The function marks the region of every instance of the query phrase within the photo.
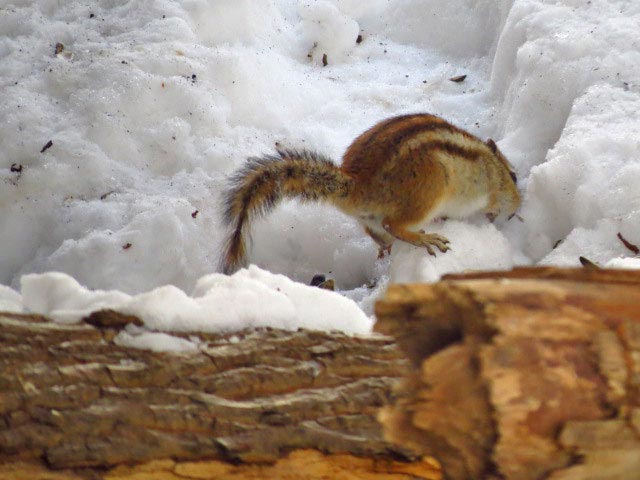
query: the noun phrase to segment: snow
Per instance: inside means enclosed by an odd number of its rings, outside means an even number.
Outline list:
[[[615,268],[639,268],[638,258],[617,238],[619,232],[631,243],[640,245],[640,3],[626,0],[375,0],[364,2],[353,0],[239,0],[235,2],[151,0],[98,3],[8,0],[0,11],[0,310],[45,312],[60,321],[76,321],[92,309],[114,307],[143,316],[146,329],[127,329],[117,339],[123,345],[183,351],[198,350],[197,342],[169,335],[173,331],[228,331],[253,326],[335,329],[358,333],[370,330],[373,303],[390,282],[435,281],[444,273],[478,269],[509,268],[516,264],[578,265],[579,255]],[[377,248],[352,219],[326,206],[286,202],[254,226],[251,259],[257,266],[228,278],[216,273],[224,233],[220,217],[220,194],[227,176],[249,156],[272,152],[274,145],[317,150],[337,160],[356,135],[385,117],[418,111],[437,114],[483,138],[493,137],[517,170],[524,201],[519,220],[493,224],[481,218],[430,225],[427,229],[449,237],[453,250],[434,258],[416,248],[396,242],[390,257],[376,261]],[[317,272],[334,278],[342,296],[305,286]],[[463,84],[447,81],[458,74],[468,74]],[[65,49],[54,55],[58,41]]]
[[[603,264],[612,258],[632,254],[617,238],[618,231],[633,243],[640,243],[640,85],[638,81],[640,70],[640,3],[624,1],[557,2],[543,1],[515,1],[497,46],[491,77],[491,89],[501,104],[500,113],[503,136],[500,146],[516,167],[526,186],[521,216],[526,220],[519,232],[512,232],[511,240],[535,263],[577,266],[580,254]]]
[[[120,331],[113,340],[119,346],[145,349],[160,352],[166,352],[187,353],[199,351],[200,342],[197,339],[189,340],[165,333],[149,331],[147,329],[128,325],[125,329]]]
[[[606,263],[605,267],[615,269],[640,269],[640,258],[618,257],[610,260]]]
[[[231,276],[217,273],[208,275],[199,279],[191,295],[172,285],[163,286],[141,294],[131,295],[118,291],[88,290],[69,275],[58,272],[24,275],[21,280],[23,305],[28,311],[48,316],[60,323],[75,322],[94,311],[107,308],[138,317],[143,320],[145,327],[155,332],[224,332],[253,327],[271,327],[292,330],[303,328],[326,330],[342,330],[348,333],[368,333],[372,326],[372,320],[351,300],[335,292],[308,286],[293,281],[284,276],[271,273],[252,266]],[[121,340],[130,343],[133,333]],[[150,343],[150,336],[143,337],[145,343]]]
[[[9,287],[0,284],[0,312],[10,312],[19,313],[23,311],[23,306],[22,297],[20,294]]]
[[[567,265],[577,265],[576,258],[581,255],[601,263],[630,251],[615,237],[619,231],[628,239],[640,239],[640,96],[610,85],[596,85],[587,89],[575,102],[560,139],[548,153],[545,163],[533,168],[529,179],[528,194],[522,213],[528,221],[527,246],[529,254],[543,263]],[[555,250],[550,249],[558,239],[563,241]]]
[[[467,270],[498,270],[510,268],[513,264],[514,253],[508,241],[502,233],[492,224],[484,222],[480,223],[466,223],[458,221],[449,221],[433,225],[429,228],[429,232],[437,233],[449,239],[451,250],[444,255],[438,255],[435,260],[417,248],[398,242],[394,243],[392,250],[392,259],[389,274],[393,282],[397,283],[416,282],[435,282],[445,273],[460,272]]]

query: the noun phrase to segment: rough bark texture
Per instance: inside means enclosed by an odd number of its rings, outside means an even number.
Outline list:
[[[376,331],[395,336],[414,366],[393,406],[386,407],[380,415],[389,439],[435,457],[442,463],[446,479],[506,478],[515,480],[640,479],[640,272],[581,269],[528,268],[506,272],[450,276],[434,285],[398,285],[390,287],[384,300],[378,303]]]
[[[268,479],[407,480],[441,478],[437,458],[449,479],[515,479],[519,480],[640,479],[640,273],[591,269],[563,270],[544,268],[448,277],[435,285],[394,285],[377,307],[378,331],[395,336],[408,361],[404,359],[390,337],[349,337],[339,333],[287,332],[266,329],[226,335],[187,334],[201,337],[202,350],[193,354],[164,354],[121,347],[112,342],[118,330],[140,320],[108,311],[96,312],[79,325],[59,325],[37,316],[0,314],[0,479],[172,479]],[[375,415],[383,420],[390,441],[385,441]],[[401,375],[406,375],[401,388],[396,388]]]
[[[120,347],[112,342],[118,328],[138,320],[109,311],[94,314],[80,325],[61,325],[36,316],[0,314],[0,478],[81,478],[142,479],[205,478],[228,479],[253,478],[300,478],[377,479],[440,478],[439,470],[432,460],[419,460],[412,452],[385,442],[375,417],[377,410],[391,398],[394,385],[407,366],[390,337],[350,337],[342,334],[304,331],[288,332],[265,329],[226,335],[195,334],[204,342],[199,353],[170,354]]]

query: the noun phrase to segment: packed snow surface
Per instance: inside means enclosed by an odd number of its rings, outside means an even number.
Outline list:
[[[353,301],[370,316],[373,302],[389,282],[437,280],[443,273],[535,263],[577,265],[580,254],[603,265],[637,269],[639,261],[617,236],[640,245],[640,2],[624,0],[380,0],[250,0],[226,1],[114,0],[101,3],[11,0],[0,5],[0,280],[0,310],[45,312],[60,321],[76,320],[90,310],[110,306],[143,316],[146,328],[121,333],[120,343],[158,349],[193,350],[198,343],[167,335],[170,331],[230,330],[259,325],[368,331],[371,323]],[[221,221],[220,195],[227,177],[249,157],[273,152],[275,144],[318,151],[338,161],[352,139],[383,118],[411,112],[435,113],[483,138],[493,137],[517,171],[523,198],[520,219],[494,225],[481,218],[432,224],[426,228],[449,237],[453,251],[432,258],[423,250],[396,241],[390,257],[376,261],[377,248],[353,220],[326,206],[286,202],[253,227],[252,268],[228,278],[218,274],[219,252],[225,233]],[[343,296],[319,291],[264,270],[307,284],[317,272],[334,279]],[[463,73],[468,76],[461,84],[447,80]]]

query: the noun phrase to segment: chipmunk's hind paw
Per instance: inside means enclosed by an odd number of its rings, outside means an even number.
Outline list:
[[[433,247],[436,247],[439,251],[443,253],[451,249],[448,245],[450,242],[447,238],[438,234],[428,234],[421,230],[420,231],[420,236],[418,241],[413,245],[425,247],[430,255],[436,256],[436,253]]]

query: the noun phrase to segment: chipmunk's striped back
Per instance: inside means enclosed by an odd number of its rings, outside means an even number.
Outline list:
[[[355,205],[377,205],[382,207],[381,215],[389,216],[391,221],[401,218],[406,225],[422,223],[439,216],[464,217],[477,210],[475,206],[483,202],[489,209],[498,210],[517,208],[519,197],[508,162],[501,154],[492,140],[486,142],[436,116],[425,114],[414,114],[395,117],[381,122],[359,136],[346,151],[341,169],[355,180],[351,199]],[[504,205],[495,205],[505,199]]]

